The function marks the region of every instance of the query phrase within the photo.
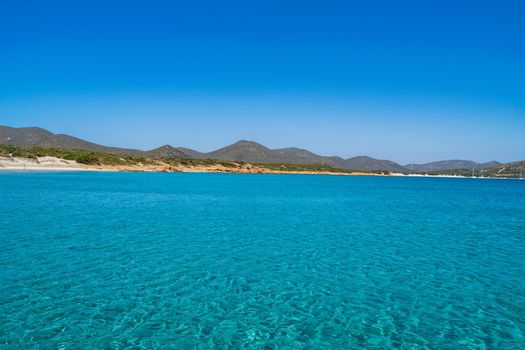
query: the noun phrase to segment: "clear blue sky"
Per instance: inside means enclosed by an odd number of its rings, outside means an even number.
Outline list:
[[[103,144],[146,149],[168,143],[208,151],[240,139],[251,139],[272,147],[298,146],[326,155],[354,156],[364,154],[405,163],[454,158],[511,161],[525,158],[525,1],[272,1],[43,1],[2,1],[0,5],[0,125],[44,127],[54,132],[70,134]]]

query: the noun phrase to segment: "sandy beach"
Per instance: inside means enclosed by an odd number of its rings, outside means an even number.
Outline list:
[[[85,172],[172,172],[195,173],[227,173],[250,174],[279,174],[320,175],[347,176],[384,176],[407,177],[436,178],[461,178],[466,179],[471,177],[456,175],[442,175],[389,173],[391,174],[363,172],[338,172],[316,171],[281,171],[247,163],[238,163],[236,167],[228,167],[220,164],[206,165],[193,165],[189,166],[180,164],[176,165],[166,163],[159,160],[155,164],[119,165],[115,166],[109,165],[87,165],[78,163],[74,161],[54,157],[47,156],[34,159],[15,157],[0,157],[0,172],[5,171],[37,171],[62,172],[66,171]],[[473,177],[481,179],[494,179],[494,177]],[[507,179],[507,177],[500,177],[496,179]]]
[[[34,159],[15,157],[0,157],[0,171],[104,171],[106,169],[80,164],[74,161],[62,159],[54,157],[45,156]]]
[[[360,172],[347,173],[347,172],[283,171],[270,169],[260,166],[249,164],[240,164],[236,167],[228,167],[220,164],[208,165],[196,165],[192,166],[180,165],[173,165],[160,161],[153,164],[143,164],[122,166],[102,165],[94,166],[81,164],[74,161],[62,159],[54,157],[47,156],[34,159],[15,157],[0,157],[0,171],[104,171],[127,172],[186,172],[191,173],[198,172],[221,173],[267,174],[297,174],[320,175],[341,175],[350,176],[354,175],[381,176],[381,174],[377,174]]]

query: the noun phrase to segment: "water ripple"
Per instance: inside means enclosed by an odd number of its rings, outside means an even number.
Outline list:
[[[525,183],[517,181],[490,181],[459,179],[421,179],[357,177],[194,174],[17,174],[0,174],[0,264],[0,347],[8,348],[215,349],[525,349]]]

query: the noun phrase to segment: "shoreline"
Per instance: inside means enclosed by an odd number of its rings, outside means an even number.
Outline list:
[[[0,166],[0,172],[118,172],[141,173],[220,173],[243,174],[275,174],[284,175],[288,174],[305,175],[322,175],[345,176],[389,176],[384,174],[366,173],[357,172],[353,173],[331,172],[297,171],[276,171],[268,169],[258,169],[254,171],[245,171],[241,169],[215,169],[195,167],[186,167],[183,169],[172,169],[168,170],[162,169],[154,169],[147,167],[62,167],[36,166],[24,167]]]
[[[366,172],[358,171],[350,172],[328,171],[290,171],[270,169],[263,165],[245,164],[240,164],[235,167],[220,165],[222,164],[196,165],[171,164],[164,162],[159,162],[148,164],[122,165],[100,165],[94,166],[86,165],[72,161],[59,158],[46,156],[33,159],[14,157],[0,157],[0,172],[134,172],[179,173],[224,173],[247,174],[268,174],[291,175],[320,175],[343,176],[381,176],[404,177],[433,178],[485,179],[502,179],[523,180],[522,178],[504,177],[475,177],[456,175],[435,175],[411,173],[410,174],[396,173]]]
[[[285,175],[320,175],[343,176],[363,176],[388,177],[434,178],[465,179],[507,180],[525,180],[525,178],[497,177],[470,177],[454,175],[437,175],[415,174],[405,174],[395,173],[390,174],[357,172],[350,173],[338,172],[325,172],[303,171],[277,171],[266,169],[257,169],[257,171],[251,171],[215,169],[205,169],[197,167],[185,167],[185,169],[170,170],[135,167],[81,167],[83,166],[74,167],[30,166],[26,167],[0,166],[0,173],[5,172],[99,172],[109,172],[148,173],[212,173],[235,174],[252,174]]]
[[[246,163],[233,164],[235,166],[226,166],[220,163],[214,164],[201,164],[195,165],[175,164],[171,164],[167,162],[159,161],[144,164],[142,163],[126,165],[86,165],[69,160],[48,156],[33,159],[17,157],[0,157],[0,172],[36,172],[40,171],[47,172],[148,172],[168,173],[170,172],[189,173],[228,173],[251,174],[288,174],[350,176],[384,176],[386,175],[377,173],[357,172],[321,171],[300,170],[296,171],[290,170],[290,171],[268,168],[262,165],[257,165]]]

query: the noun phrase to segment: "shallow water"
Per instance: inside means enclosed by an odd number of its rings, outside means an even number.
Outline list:
[[[287,349],[525,349],[525,181],[421,178],[275,175],[87,173],[0,173],[0,347],[53,349],[138,348],[206,349],[210,348]]]

